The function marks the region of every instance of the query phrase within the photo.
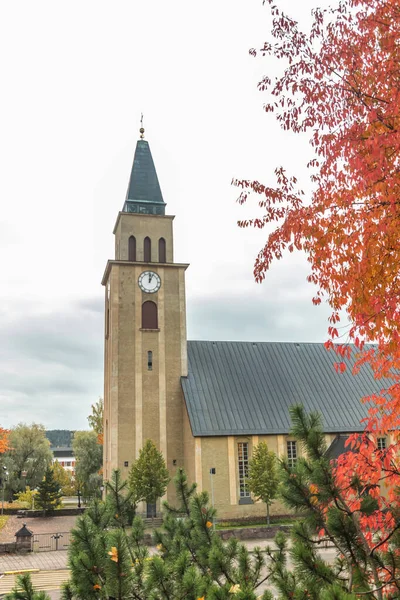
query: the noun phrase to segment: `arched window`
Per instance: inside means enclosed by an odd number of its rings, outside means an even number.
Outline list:
[[[130,236],[129,238],[128,245],[128,260],[131,261],[136,261],[136,240],[134,236]]]
[[[152,301],[147,301],[142,304],[142,329],[158,329],[158,322],[157,305]]]
[[[144,240],[144,262],[151,262],[151,241],[149,237],[146,237]]]
[[[159,262],[162,263],[166,263],[166,243],[164,238],[160,238],[159,241]]]

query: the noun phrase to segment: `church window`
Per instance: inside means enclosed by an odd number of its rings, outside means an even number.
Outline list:
[[[295,441],[287,441],[287,452],[288,464],[289,468],[294,468],[296,464],[297,458],[297,442]]]
[[[148,370],[152,370],[153,362],[153,358],[152,351],[148,351]]]
[[[377,439],[377,442],[378,450],[382,450],[386,449],[386,439],[385,437],[381,437]]]
[[[149,237],[146,237],[144,240],[144,262],[151,262],[151,241]]]
[[[166,242],[164,238],[160,238],[159,241],[159,262],[162,263],[166,263]]]
[[[147,301],[142,304],[142,329],[158,329],[158,322],[157,305],[152,301]]]
[[[248,472],[249,457],[248,450],[248,442],[239,442],[238,445],[238,458],[239,490],[239,494],[241,498],[250,497],[250,492],[248,488],[247,480]]]
[[[128,245],[128,260],[131,261],[136,261],[136,240],[134,236],[130,236],[129,238]]]
[[[109,331],[110,311],[108,307],[107,306],[106,314],[106,318],[105,335],[106,339],[108,339],[109,335]]]

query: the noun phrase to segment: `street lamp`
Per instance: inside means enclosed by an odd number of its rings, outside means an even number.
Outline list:
[[[21,475],[23,477],[24,481],[24,490],[26,493],[26,484],[27,470],[22,470]]]
[[[3,466],[3,474],[1,480],[2,478],[2,500],[1,515],[5,514],[4,513],[4,503],[5,489],[5,485],[7,474],[8,476],[7,467],[5,466]]]

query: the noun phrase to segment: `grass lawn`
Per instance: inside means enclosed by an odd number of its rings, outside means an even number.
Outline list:
[[[226,522],[218,523],[216,524],[216,528],[221,530],[228,529],[241,529],[246,528],[267,527],[266,519],[255,522],[248,523],[242,522],[243,523],[224,521]],[[293,525],[296,519],[292,518],[283,518],[281,519],[277,519],[271,520],[270,526]]]

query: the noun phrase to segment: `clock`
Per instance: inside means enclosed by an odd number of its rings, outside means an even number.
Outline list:
[[[161,281],[160,276],[156,273],[152,271],[145,271],[139,276],[138,280],[138,284],[140,288],[143,292],[150,293],[155,293],[160,289],[161,285]]]

